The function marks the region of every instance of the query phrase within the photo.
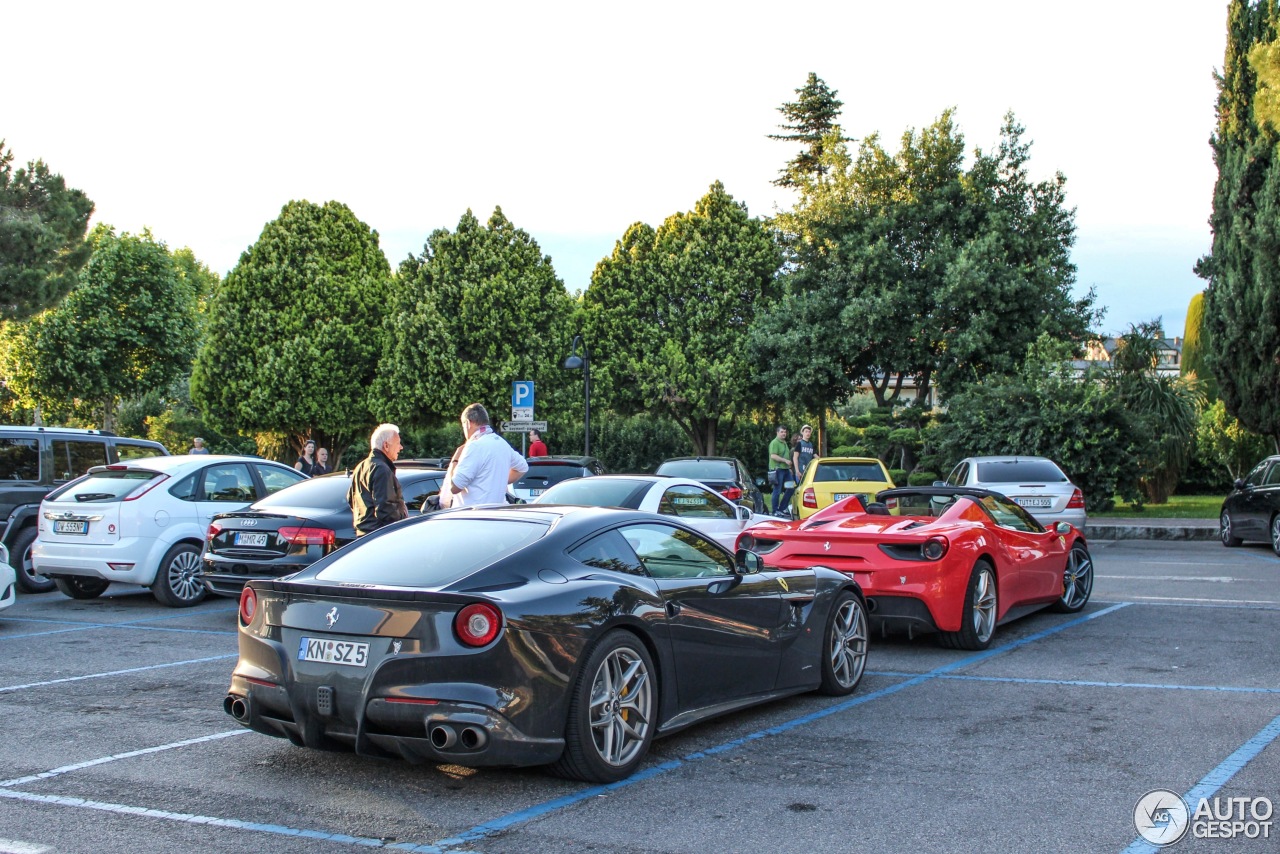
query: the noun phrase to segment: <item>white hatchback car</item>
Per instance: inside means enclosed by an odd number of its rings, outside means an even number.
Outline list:
[[[603,475],[563,481],[545,490],[531,503],[538,504],[562,504],[613,507],[651,512],[674,517],[733,552],[738,536],[746,527],[776,517],[753,513],[749,508],[736,504],[702,482],[688,478],[656,475]]]
[[[201,554],[209,523],[215,514],[237,510],[307,477],[288,466],[254,457],[202,455],[181,455],[139,459],[89,469],[89,473],[49,494],[41,504],[38,535],[31,552],[35,570],[52,578],[63,593],[77,599],[97,598],[114,581],[147,585],[160,602],[173,608],[195,605],[207,594],[201,576]]]
[[[1060,521],[1068,522],[1083,531],[1086,524],[1086,508],[1082,491],[1074,485],[1058,465],[1048,458],[1036,456],[984,456],[966,458],[956,465],[944,483],[951,486],[975,486],[1003,494],[1024,508],[1041,524],[1048,528]]]

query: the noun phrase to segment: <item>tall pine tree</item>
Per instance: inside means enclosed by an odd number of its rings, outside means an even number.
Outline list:
[[[806,84],[796,91],[797,101],[784,103],[778,110],[786,117],[789,123],[779,126],[789,133],[769,135],[771,139],[803,143],[804,149],[780,171],[780,177],[772,182],[779,187],[800,187],[805,180],[826,173],[826,166],[821,162],[825,138],[839,130],[837,122],[843,103],[837,97],[837,92],[831,89],[814,73],[810,71]]]
[[[1280,451],[1280,398],[1274,391],[1280,384],[1280,165],[1275,128],[1257,116],[1254,103],[1259,93],[1259,76],[1248,60],[1251,50],[1277,41],[1277,0],[1232,0],[1228,12],[1228,40],[1222,73],[1218,79],[1217,128],[1210,142],[1219,174],[1214,193],[1211,223],[1213,234],[1212,254],[1201,261],[1196,270],[1210,282],[1206,292],[1204,319],[1206,360],[1227,410],[1249,428],[1272,439]]]

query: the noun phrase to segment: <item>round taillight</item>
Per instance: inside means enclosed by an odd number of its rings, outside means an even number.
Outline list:
[[[255,590],[248,586],[244,586],[240,599],[240,607],[239,612],[241,622],[246,625],[251,623],[256,612],[257,606],[257,595]]]
[[[502,615],[498,609],[486,603],[475,603],[465,607],[459,611],[454,621],[455,632],[461,641],[468,646],[479,647],[488,644],[496,637],[501,627]]]
[[[941,538],[931,538],[922,545],[921,551],[924,558],[931,561],[936,561],[942,558],[945,554],[949,545],[946,540]]]

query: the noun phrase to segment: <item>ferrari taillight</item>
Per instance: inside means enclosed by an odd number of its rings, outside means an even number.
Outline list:
[[[294,545],[302,545],[307,546],[311,545],[332,546],[336,543],[335,531],[325,528],[297,526],[283,526],[278,529],[278,535],[283,539]]]
[[[1082,492],[1079,488],[1076,488],[1073,493],[1067,505],[1067,509],[1085,509],[1085,503]]]
[[[732,486],[721,489],[721,494],[727,499],[731,501],[739,501],[743,496],[743,491],[737,487]]]
[[[460,609],[454,621],[454,629],[459,639],[468,646],[481,647],[491,642],[497,635],[501,627],[502,619],[501,612],[495,607],[486,603],[475,603]]]
[[[809,487],[804,490],[802,501],[802,505],[807,508],[817,509],[817,505],[816,494],[814,488]]]
[[[921,547],[921,553],[924,558],[931,561],[936,561],[941,559],[946,553],[948,549],[948,543],[946,539],[939,537],[933,537],[926,541]]]
[[[241,592],[239,614],[242,625],[249,625],[252,621],[257,609],[257,595],[255,590],[249,586],[245,586]]]

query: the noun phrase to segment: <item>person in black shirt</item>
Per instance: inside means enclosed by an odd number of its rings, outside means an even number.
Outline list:
[[[353,513],[353,521],[357,537],[365,535],[406,518],[408,513],[399,482],[395,474],[394,463],[402,447],[399,428],[392,424],[382,424],[374,430],[370,440],[371,450],[369,456],[359,462],[353,469],[347,499]]]

